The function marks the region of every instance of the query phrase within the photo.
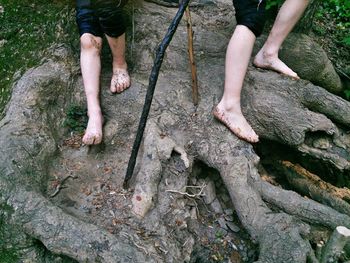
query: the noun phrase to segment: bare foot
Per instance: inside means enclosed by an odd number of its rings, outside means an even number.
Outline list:
[[[261,49],[256,56],[253,62],[254,65],[259,68],[272,70],[277,72],[291,77],[294,79],[300,79],[298,75],[283,62],[277,57],[279,56],[271,55],[271,56],[267,54]]]
[[[83,137],[82,140],[84,144],[89,145],[100,144],[102,141],[102,133],[103,117],[101,112],[98,112],[94,114],[89,114],[89,119],[88,124]]]
[[[127,89],[130,85],[130,77],[128,73],[127,69],[122,68],[118,68],[113,70],[112,80],[111,81],[111,85],[110,89],[112,93],[120,93]]]
[[[213,111],[213,115],[220,121],[224,124],[239,138],[251,143],[255,143],[259,141],[259,139],[258,135],[257,135],[241,113],[230,112],[220,109],[219,106],[215,107]]]

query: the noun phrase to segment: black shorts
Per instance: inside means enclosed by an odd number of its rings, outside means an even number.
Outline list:
[[[98,1],[91,0],[76,0],[76,20],[79,30],[80,37],[85,33],[89,33],[95,36],[101,37],[105,34],[111,37],[118,37],[124,33],[125,33],[126,27],[122,5],[124,5],[124,1],[115,0],[111,1],[106,1],[102,4],[98,4]]]
[[[255,35],[257,38],[262,32],[264,27],[265,21],[265,12],[266,0],[233,0],[233,4],[235,8],[237,24],[240,25],[244,25],[248,27]]]

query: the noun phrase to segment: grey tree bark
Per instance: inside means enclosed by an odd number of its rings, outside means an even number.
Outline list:
[[[203,163],[219,174],[223,182],[217,193],[227,190],[237,216],[253,242],[260,246],[256,262],[317,262],[313,246],[321,239],[317,235],[326,236],[338,226],[350,227],[350,217],[346,210],[318,199],[306,198],[301,190],[290,191],[279,184],[271,184],[258,168],[263,164],[252,145],[240,140],[214,119],[211,112],[222,94],[225,48],[229,39],[233,14],[231,4],[225,1],[217,1],[217,7],[223,16],[213,16],[211,8],[195,10],[193,16],[200,96],[199,107],[194,107],[191,98],[191,82],[186,52],[186,25],[183,23],[169,48],[159,80],[134,177],[133,188],[129,191],[122,190],[123,178],[144,95],[154,50],[175,10],[144,3],[135,10],[136,33],[132,61],[132,87],[121,95],[111,96],[106,90],[111,72],[107,70],[102,77],[102,103],[106,121],[104,128],[104,144],[99,147],[87,147],[71,148],[63,143],[69,136],[62,127],[66,108],[72,104],[85,104],[77,63],[66,46],[55,46],[50,59],[41,65],[26,72],[14,86],[12,98],[6,110],[6,115],[0,122],[0,161],[1,207],[7,207],[10,215],[9,225],[24,231],[27,237],[41,241],[49,251],[69,257],[80,262],[191,262],[198,238],[194,229],[201,224],[196,211],[198,202],[211,183],[201,184],[196,166],[197,161]],[[324,89],[305,80],[295,81],[276,73],[249,67],[242,95],[242,106],[245,115],[266,145],[279,144],[283,151],[292,150],[299,156],[324,164],[328,172],[337,172],[345,183],[333,187],[348,186],[350,136],[347,132],[350,122],[350,103]],[[51,198],[50,182],[54,179],[58,180],[72,174],[77,178],[67,181],[67,187]],[[224,214],[217,197],[205,202],[214,214]],[[349,201],[338,196],[342,203]],[[314,58],[323,58],[316,53]],[[207,176],[205,182],[211,182]]]

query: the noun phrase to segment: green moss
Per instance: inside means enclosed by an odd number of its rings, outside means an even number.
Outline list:
[[[72,1],[66,0],[57,1],[39,0],[35,1],[25,0],[2,0],[0,4],[0,66],[0,112],[2,111],[9,98],[11,91],[11,85],[13,82],[13,77],[16,72],[22,73],[29,68],[38,64],[44,55],[43,51],[54,43],[59,42],[71,43],[78,39],[78,35],[74,18],[74,6]]]
[[[19,259],[19,258],[15,250],[14,249],[10,250],[4,250],[0,249],[0,263],[17,263]]]
[[[78,105],[72,105],[70,106],[69,106],[66,112],[66,118],[64,122],[64,126],[68,128],[69,128],[70,131],[79,133],[83,132],[86,128],[88,120],[87,115],[87,109]]]
[[[39,240],[35,240],[28,236],[22,231],[20,227],[12,224],[11,220],[11,216],[14,211],[13,208],[3,203],[0,203],[0,263],[16,263],[21,262],[24,260],[28,260],[32,262],[42,263],[47,262],[75,263],[78,261],[76,261],[68,257],[61,255],[57,255],[50,252]]]
[[[15,262],[17,263],[19,258],[16,249],[11,246],[10,242],[12,238],[13,231],[9,228],[8,222],[10,217],[13,212],[13,208],[5,204],[0,204],[0,263],[10,263]]]

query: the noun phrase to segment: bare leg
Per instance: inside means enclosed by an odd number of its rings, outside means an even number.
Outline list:
[[[130,85],[130,78],[127,69],[127,64],[125,58],[125,33],[120,36],[116,38],[112,37],[106,36],[110,47],[112,52],[113,60],[113,74],[111,82],[111,92],[115,93],[115,92],[119,93],[127,89]]]
[[[254,65],[261,68],[271,69],[278,72],[292,77],[298,79],[298,75],[278,58],[278,53],[281,46],[283,42],[287,36],[291,31],[305,10],[309,2],[308,0],[286,0],[282,6],[278,14],[272,29],[264,45],[260,51],[259,51],[254,60]]]
[[[84,86],[85,91],[87,100],[88,113],[89,119],[88,123],[87,128],[83,137],[83,143],[88,145],[101,143],[102,139],[102,130],[103,118],[99,100],[100,73],[101,69],[100,54],[102,43],[102,39],[91,34],[86,33],[81,36],[80,40],[81,46],[81,55],[80,60]]]
[[[223,97],[213,112],[214,116],[226,125],[236,136],[249,142],[258,142],[258,137],[257,135],[246,120],[241,111],[240,99],[243,83],[255,40],[255,35],[246,26],[238,25],[235,30],[227,48],[225,70],[225,84]]]

